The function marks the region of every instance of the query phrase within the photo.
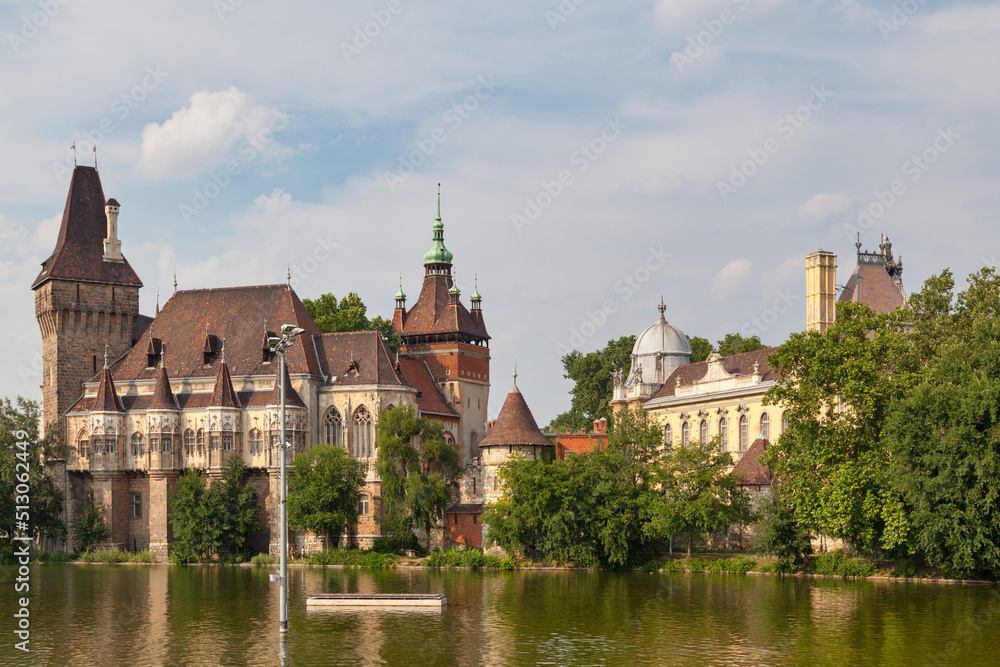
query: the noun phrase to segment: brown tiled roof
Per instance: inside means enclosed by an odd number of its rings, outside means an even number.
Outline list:
[[[167,343],[165,361],[174,377],[210,378],[217,375],[221,360],[217,354],[213,354],[208,365],[204,363],[204,345],[208,334],[219,341],[226,340],[226,359],[231,373],[238,376],[253,375],[274,377],[277,364],[263,360],[261,342],[266,323],[272,327],[287,323],[305,329],[305,333],[286,352],[287,363],[291,374],[319,375],[319,365],[309,336],[319,334],[317,327],[292,289],[286,285],[257,286],[179,291],[173,294],[139,341],[113,368],[116,378],[120,381],[154,379],[156,369],[148,367],[147,349],[151,338]]]
[[[142,315],[141,314],[136,316],[133,327],[132,340],[134,346],[143,336],[143,335],[153,321],[153,317]]]
[[[92,400],[87,408],[89,411],[108,412],[124,412],[124,407],[116,391],[110,369],[105,368],[100,377],[96,395]]]
[[[33,290],[49,279],[62,279],[128,285],[141,287],[142,283],[126,259],[121,262],[108,262],[103,260],[104,250],[103,244],[107,230],[107,218],[104,210],[105,198],[97,170],[92,167],[77,166],[74,170],[65,206],[56,246],[51,256],[42,263],[42,269],[31,286]]]
[[[420,295],[414,306],[402,315],[401,331],[394,312],[394,324],[403,337],[410,336],[457,333],[476,339],[490,340],[480,312],[474,317],[461,302],[451,304],[449,290],[452,285],[452,277],[441,274],[425,275]]]
[[[759,460],[760,456],[765,452],[768,444],[767,440],[759,438],[753,442],[733,469],[731,474],[741,477],[739,484],[746,486],[758,485],[763,486],[772,484],[772,473]]]
[[[167,371],[163,364],[160,364],[157,370],[156,377],[156,382],[152,396],[146,408],[149,409],[162,409],[177,410],[178,406],[177,401],[171,389]]]
[[[284,375],[285,399],[286,406],[306,407],[301,398],[291,384],[290,377],[286,367]],[[273,390],[270,393],[270,399],[267,405],[280,405],[281,401],[280,382],[280,373],[275,382]],[[280,359],[278,371],[280,371]]]
[[[407,384],[402,376],[397,372],[379,333],[375,331],[325,333],[314,336],[310,345],[314,345],[321,372],[327,377],[326,385],[380,385],[399,386]]]
[[[209,405],[213,407],[240,408],[242,406],[233,386],[228,367],[227,362],[221,362],[218,366],[216,380],[211,397]]]
[[[884,313],[892,312],[903,303],[904,299],[898,287],[883,266],[868,264],[858,264],[844,288],[838,300],[848,302],[859,302],[867,305],[877,312]]]
[[[479,447],[518,445],[537,445],[554,447],[553,443],[543,435],[538,426],[521,393],[515,384],[508,395],[495,423],[480,443]]]
[[[770,381],[779,379],[779,374],[767,364],[767,357],[778,348],[770,347],[765,349],[728,356],[722,358],[724,370],[732,374],[749,375],[753,373],[753,367],[755,363],[759,364],[758,370],[762,381]],[[708,361],[697,362],[683,365],[674,370],[654,398],[674,396],[677,383],[677,378],[681,378],[681,386],[687,386],[704,377],[708,368]]]
[[[459,414],[448,402],[433,379],[432,375],[424,361],[418,358],[400,357],[399,362],[400,370],[407,383],[418,391],[417,404],[418,410],[423,414],[430,414],[459,418]]]

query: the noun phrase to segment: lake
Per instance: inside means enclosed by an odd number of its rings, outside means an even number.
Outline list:
[[[3,611],[0,665],[397,665],[407,667],[443,665],[1000,665],[1000,590],[990,587],[706,574],[654,574],[559,571],[478,572],[405,569],[387,571],[290,568],[289,634],[281,643],[277,631],[277,585],[268,580],[273,568],[133,566],[31,566],[31,655],[14,650],[12,635],[16,599],[9,567],[0,578],[0,607]],[[443,611],[306,609],[305,595],[314,592],[384,592],[445,593],[449,603]]]

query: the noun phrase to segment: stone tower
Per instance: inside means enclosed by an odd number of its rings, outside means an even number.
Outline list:
[[[121,252],[121,243],[117,236],[118,201],[105,199],[97,168],[77,166],[73,173],[56,246],[51,256],[42,263],[42,270],[31,286],[35,296],[36,315],[43,339],[43,371],[42,420],[45,427],[69,409],[84,393],[83,383],[102,372],[105,353],[113,362],[131,348],[138,314],[138,292],[142,283]]]
[[[834,324],[836,316],[836,278],[837,258],[835,254],[822,250],[818,250],[807,256],[806,263],[807,284],[806,289],[806,331],[816,331],[821,333]]]
[[[443,394],[460,416],[458,433],[454,433],[454,443],[462,466],[479,456],[478,444],[484,436],[489,392],[489,336],[484,323],[478,289],[470,296],[471,312],[461,302],[459,289],[453,278],[452,269],[453,254],[444,246],[444,226],[441,218],[439,189],[437,217],[433,225],[432,246],[424,256],[425,275],[420,295],[411,309],[407,310],[402,286],[397,296],[392,328],[403,338],[400,354],[423,361]]]

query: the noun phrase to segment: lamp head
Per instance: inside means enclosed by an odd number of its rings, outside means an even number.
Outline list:
[[[269,337],[268,339],[268,343],[272,350],[277,347],[277,345],[281,342],[281,338],[277,337]]]

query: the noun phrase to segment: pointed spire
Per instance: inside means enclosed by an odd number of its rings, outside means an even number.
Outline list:
[[[146,409],[172,410],[176,411],[179,410],[175,395],[172,391],[167,371],[163,359],[165,355],[165,343],[161,345],[161,362],[156,372],[156,380],[152,397]]]
[[[108,356],[109,344],[106,343],[105,347],[104,356],[104,360],[103,369],[106,370],[109,368],[108,361]]]
[[[91,408],[92,412],[124,412],[123,405],[116,391],[110,369],[106,364],[101,374],[95,398]]]
[[[402,285],[402,278],[400,272],[399,279],[399,288],[394,298],[397,302],[404,301],[407,297],[403,290]],[[403,307],[401,304],[397,303],[396,308]]]
[[[516,361],[515,357],[512,376],[513,378],[513,384],[511,392],[519,392],[516,383],[517,378]]]
[[[659,314],[659,322],[666,322],[665,317],[665,311],[666,307],[662,295],[661,296],[661,300],[658,306]]]
[[[437,202],[437,214],[436,221],[440,223],[442,219],[441,216],[441,183],[438,183]]]
[[[233,386],[229,370],[226,363],[223,360],[219,365],[215,384],[209,406],[214,407],[241,408],[242,406],[237,394]]]
[[[453,272],[452,286],[448,290],[449,294],[453,296],[452,303],[457,303],[457,298],[461,292],[457,284],[457,273]]]
[[[290,264],[288,264],[287,267],[286,280],[286,284],[290,287],[291,274],[290,269]]]
[[[508,395],[493,426],[480,443],[479,447],[504,446],[531,446],[554,447],[553,443],[545,437],[539,428],[523,396],[517,388],[515,384]],[[516,369],[514,373],[516,383]]]
[[[159,291],[159,287],[157,290],[156,301],[155,316],[158,316],[160,311],[160,305],[159,300],[160,296]]]
[[[476,302],[481,301],[481,296],[478,292],[478,275],[476,274],[474,281],[474,291],[470,298],[471,301]]]
[[[176,293],[178,285],[176,271],[174,271],[173,274],[173,285],[174,293]]]
[[[285,365],[284,372],[285,396],[286,406],[306,407],[304,403],[291,384],[287,365]],[[281,369],[279,368],[269,405],[280,405],[281,396],[279,382],[280,384]]]
[[[73,153],[74,169],[77,165],[77,154],[75,142],[71,145],[71,149]]]
[[[450,275],[450,266],[454,255],[445,247],[443,239],[443,224],[441,216],[440,201],[440,182],[438,185],[438,200],[437,217],[433,225],[432,244],[431,248],[424,256],[424,261],[427,271],[427,275],[444,273],[446,275]]]
[[[226,337],[223,337],[221,352],[221,363],[224,364],[226,363],[225,356],[225,349]]]

